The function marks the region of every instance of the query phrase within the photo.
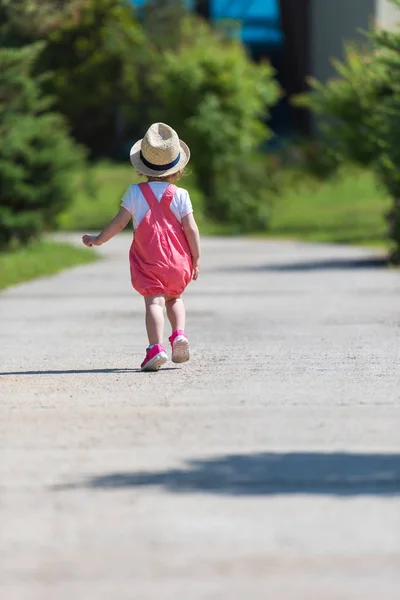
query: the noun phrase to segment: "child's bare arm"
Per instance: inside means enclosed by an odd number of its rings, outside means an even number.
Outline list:
[[[108,223],[104,229],[98,236],[83,235],[82,240],[85,245],[90,247],[95,246],[99,246],[107,242],[113,237],[124,229],[128,224],[131,218],[131,214],[124,208],[122,206],[117,215]]]
[[[193,278],[195,281],[198,277],[200,269],[200,236],[199,232],[198,227],[194,218],[193,213],[192,213],[182,218],[182,226],[189,245],[192,257],[193,265]]]

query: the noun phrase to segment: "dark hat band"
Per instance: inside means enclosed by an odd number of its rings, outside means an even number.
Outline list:
[[[180,161],[181,157],[181,153],[179,153],[176,159],[170,163],[163,165],[157,165],[148,161],[143,155],[142,151],[140,151],[140,157],[144,165],[150,169],[156,171],[161,171],[168,170],[176,166]]]

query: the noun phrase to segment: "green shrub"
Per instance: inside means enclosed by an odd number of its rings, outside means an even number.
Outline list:
[[[379,120],[376,109],[377,105],[387,92],[387,72],[376,59],[376,55],[371,51],[350,46],[346,48],[344,63],[337,60],[333,61],[337,75],[324,84],[314,79],[310,80],[312,93],[300,97],[296,103],[309,108],[317,115],[319,128],[323,134],[321,142],[327,155],[338,164],[344,160],[350,160],[362,166],[370,165],[376,158],[379,142],[378,138]]]
[[[255,166],[254,157],[260,146],[272,136],[265,122],[268,117],[268,109],[278,101],[279,89],[273,77],[273,70],[268,63],[257,65],[249,59],[242,45],[235,40],[224,37],[200,21],[186,18],[181,25],[179,49],[165,51],[163,61],[155,60],[149,83],[155,100],[151,119],[169,122],[190,146],[193,154],[193,162],[199,185],[205,196],[205,207],[208,215],[220,222],[233,223],[243,230],[266,228],[265,188],[269,185],[266,173],[259,173]]]
[[[44,229],[53,225],[57,216],[70,200],[72,193],[70,182],[71,168],[83,159],[83,154],[73,143],[68,136],[63,118],[58,114],[49,112],[49,102],[41,94],[39,82],[32,78],[32,67],[42,47],[34,45],[19,49],[0,48],[0,135],[2,142],[0,146],[0,248],[6,248],[16,244],[24,244],[41,233]]]
[[[396,245],[393,255],[394,262],[400,264],[400,173],[399,169],[400,159],[400,149],[399,145],[400,125],[400,30],[390,31],[376,31],[373,37],[378,51],[375,59],[385,71],[387,79],[387,90],[376,106],[379,125],[379,152],[376,167],[377,174],[394,201],[388,216],[390,234]],[[390,0],[396,5],[400,8],[400,0]]]
[[[298,101],[302,104],[309,107],[318,115],[320,127],[323,135],[322,142],[338,163],[349,160],[362,165],[370,165],[392,198],[392,207],[388,215],[388,234],[395,243],[393,258],[396,262],[400,262],[400,176],[399,172],[400,152],[398,141],[400,132],[400,31],[372,31],[370,36],[374,44],[371,50],[348,48],[344,62],[335,61],[337,76],[325,84],[311,80],[312,92]],[[395,4],[400,7],[400,0],[390,0]]]
[[[127,0],[71,0],[55,5],[52,0],[43,0],[39,3],[28,0],[0,0],[0,17],[2,9],[7,25],[0,30],[0,41],[5,45],[23,45],[37,40],[45,42],[35,66],[35,73],[49,73],[44,90],[55,99],[55,109],[63,114],[68,120],[72,134],[78,142],[87,146],[93,156],[111,156],[119,153],[131,126],[135,129],[139,118],[134,107],[139,97],[137,78],[138,49],[144,46],[143,33],[135,17],[132,3]]]

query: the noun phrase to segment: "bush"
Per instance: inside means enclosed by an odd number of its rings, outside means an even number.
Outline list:
[[[337,60],[332,61],[338,74],[325,84],[313,79],[309,80],[313,92],[302,96],[297,100],[296,104],[309,108],[318,116],[318,124],[323,136],[321,143],[333,162],[338,164],[344,160],[350,160],[362,166],[370,165],[376,158],[379,142],[377,132],[379,125],[376,109],[377,105],[387,92],[387,77],[386,70],[377,62],[374,52],[350,46],[346,48],[344,63]]]
[[[400,178],[398,166],[400,161],[400,152],[398,142],[400,131],[400,89],[399,85],[400,69],[400,32],[374,31],[370,35],[374,43],[374,49],[367,51],[348,47],[344,63],[335,60],[335,66],[338,76],[324,84],[311,80],[312,93],[300,99],[300,103],[309,107],[318,115],[323,138],[323,144],[338,163],[348,160],[363,165],[371,165],[379,180],[392,197],[393,205],[388,215],[388,233],[395,243],[393,258],[396,262],[400,262]],[[400,7],[400,0],[391,0],[396,4]]]
[[[397,30],[392,32],[384,31],[376,31],[373,37],[378,50],[376,60],[380,66],[385,71],[387,82],[386,93],[382,95],[375,108],[379,125],[379,152],[375,167],[380,180],[388,191],[393,200],[393,204],[388,216],[390,234],[396,245],[393,255],[393,261],[400,265],[400,173],[399,169],[400,157],[399,137],[400,133],[400,89],[399,85],[400,69],[400,32]],[[400,8],[400,0],[390,0],[395,4]]]
[[[178,49],[165,51],[163,61],[155,60],[149,83],[155,101],[151,120],[165,120],[173,126],[191,147],[199,186],[204,191],[207,214],[220,222],[233,223],[243,230],[266,228],[266,200],[268,181],[265,172],[258,173],[253,159],[261,144],[266,142],[272,135],[266,123],[269,108],[275,104],[279,97],[279,89],[273,77],[273,70],[268,63],[257,65],[250,60],[241,44],[214,31],[205,23],[186,17],[180,27],[180,44]]]
[[[78,142],[87,146],[93,156],[112,156],[119,152],[130,126],[136,127],[139,118],[131,108],[137,103],[139,95],[137,76],[138,49],[143,46],[144,38],[134,13],[132,3],[127,0],[67,0],[54,6],[53,0],[42,0],[36,3],[29,0],[0,0],[0,17],[2,8],[7,26],[0,30],[0,41],[7,45],[23,45],[38,40],[44,42],[35,67],[35,74],[50,73],[44,90],[55,99],[55,108],[67,118],[73,135]]]
[[[49,112],[49,101],[40,94],[40,81],[32,79],[32,70],[34,62],[41,51],[41,46],[34,45],[19,49],[0,48],[0,136],[2,140],[0,147],[0,248],[6,248],[16,244],[25,244],[55,222],[56,217],[71,199],[72,193],[70,181],[71,168],[83,160],[83,154],[73,143],[68,136],[63,118],[58,114]]]

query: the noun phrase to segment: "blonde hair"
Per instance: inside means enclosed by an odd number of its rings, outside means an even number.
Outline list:
[[[186,175],[186,169],[184,168],[173,174],[165,176],[160,176],[160,177],[144,175],[141,173],[136,169],[137,174],[141,177],[146,177],[148,181],[170,182],[176,182]]]

